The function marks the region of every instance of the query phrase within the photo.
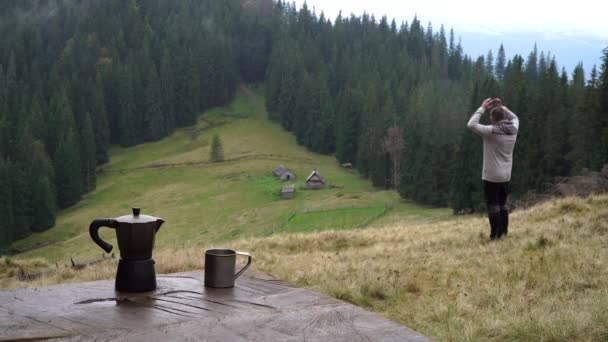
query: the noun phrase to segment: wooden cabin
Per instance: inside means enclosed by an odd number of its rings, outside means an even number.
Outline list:
[[[325,181],[318,171],[318,170],[314,169],[313,170],[309,176],[306,180],[305,184],[305,188],[310,189],[320,189],[325,187]]]
[[[296,177],[295,173],[288,169],[279,177],[280,180],[284,182],[287,181],[292,181],[296,179]]]
[[[289,170],[283,165],[280,165],[272,171],[273,176],[277,177],[278,178],[284,173]]]
[[[274,176],[278,178],[283,182],[288,181],[292,181],[296,179],[296,174],[292,171],[283,165],[278,166],[280,167],[275,168],[272,172],[273,176]]]
[[[295,197],[296,189],[295,185],[285,185],[282,189],[280,194],[283,199],[292,199]]]

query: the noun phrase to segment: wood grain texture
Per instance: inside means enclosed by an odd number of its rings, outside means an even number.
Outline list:
[[[152,292],[136,294],[115,293],[112,281],[101,281],[8,291],[0,291],[0,341],[13,341],[17,340],[34,341],[49,339],[56,341],[342,341],[432,341],[425,336],[360,308],[306,289],[299,288],[255,270],[249,270],[240,278],[233,289],[210,289],[203,286],[203,272],[192,272],[158,276],[158,289]]]

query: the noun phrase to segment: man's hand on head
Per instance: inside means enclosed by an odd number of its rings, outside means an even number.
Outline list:
[[[493,100],[492,98],[488,98],[484,100],[481,105],[482,108],[487,111],[491,106]]]

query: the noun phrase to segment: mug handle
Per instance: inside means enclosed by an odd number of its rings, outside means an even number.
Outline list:
[[[252,257],[249,253],[236,251],[235,253],[238,255],[240,255],[247,256],[248,258],[247,264],[240,270],[235,274],[233,279],[235,280],[250,266],[252,261]]]

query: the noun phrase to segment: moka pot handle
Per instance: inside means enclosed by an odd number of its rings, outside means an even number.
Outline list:
[[[114,247],[112,245],[106,242],[100,238],[98,232],[99,228],[104,227],[115,229],[117,228],[117,221],[113,219],[96,219],[90,224],[89,231],[90,235],[94,242],[102,248],[106,253],[110,253]]]

